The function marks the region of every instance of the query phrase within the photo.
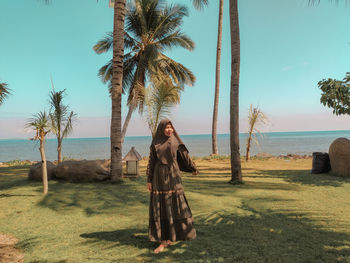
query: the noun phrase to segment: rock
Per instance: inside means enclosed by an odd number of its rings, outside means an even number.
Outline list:
[[[311,172],[312,174],[327,173],[331,169],[329,157],[328,153],[316,152],[314,152],[312,156],[313,156],[312,163],[312,168]]]
[[[331,165],[332,173],[336,174],[337,175],[350,178],[350,142],[348,139],[344,138],[339,138],[335,140],[334,140],[330,146],[329,151],[329,156]]]
[[[42,179],[42,162],[38,162],[36,163],[35,163],[31,166],[29,171],[28,174],[28,179],[31,180],[36,180],[41,181]],[[52,162],[48,161],[47,162],[47,172],[48,180],[51,180],[55,178],[55,171],[56,167]]]
[[[56,178],[69,181],[76,182],[84,182],[101,181],[105,180],[110,179],[110,160],[76,160],[72,161],[65,161],[59,164],[56,169]]]

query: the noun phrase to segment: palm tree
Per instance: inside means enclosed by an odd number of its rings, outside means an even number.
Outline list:
[[[251,103],[250,108],[248,114],[248,119],[249,127],[247,140],[246,149],[246,161],[250,160],[250,151],[252,139],[257,145],[259,143],[258,142],[256,134],[260,132],[256,126],[260,124],[266,124],[267,122],[267,118],[265,114],[258,108],[260,107],[254,107],[254,109],[252,104]]]
[[[121,123],[121,113],[122,93],[123,71],[124,43],[124,31],[125,9],[125,0],[115,0],[114,7],[114,16],[113,39],[113,48],[112,79],[111,96],[112,102],[111,125],[110,135],[111,145],[110,149],[111,151],[111,177],[113,181],[120,181],[122,177],[122,156]]]
[[[182,89],[180,87],[174,86],[169,82],[164,81],[158,84],[153,84],[149,86],[146,90],[146,102],[148,115],[147,118],[148,125],[153,137],[156,132],[157,126],[160,120],[168,116],[170,112],[170,108],[180,103],[180,93]]]
[[[8,96],[10,94],[7,83],[0,83],[0,107],[1,105]]]
[[[231,160],[231,179],[229,182],[233,184],[241,184],[242,182],[241,162],[240,158],[239,133],[239,84],[240,62],[240,41],[239,28],[238,9],[238,5],[237,0],[230,0],[229,4],[230,8],[230,20],[231,42],[231,78],[230,101],[230,138]]]
[[[39,150],[41,155],[42,165],[42,175],[43,189],[43,193],[46,194],[48,193],[48,187],[47,168],[45,152],[44,145],[45,147],[45,138],[47,134],[52,131],[51,130],[49,116],[45,111],[42,111],[32,117],[34,118],[29,119],[25,126],[34,130],[36,133],[34,137],[30,139],[33,140],[38,140],[40,141],[40,145]]]
[[[193,85],[195,78],[192,72],[184,66],[168,57],[163,52],[168,49],[178,46],[191,50],[195,47],[192,40],[180,31],[179,27],[181,26],[183,17],[188,14],[187,8],[180,5],[176,5],[169,7],[162,5],[162,1],[158,0],[137,0],[127,11],[124,38],[125,45],[128,51],[124,56],[123,87],[124,90],[128,89],[128,102],[129,110],[123,126],[122,141],[124,137],[131,117],[134,110],[138,107],[141,114],[145,101],[145,85],[156,73],[158,78],[171,79],[173,85],[182,87],[186,84]],[[112,36],[109,32],[106,37],[98,42],[93,48],[96,53],[100,54],[108,51],[112,46]],[[109,82],[111,78],[111,61],[99,70],[99,75],[103,82]]]
[[[72,126],[73,118],[77,115],[73,111],[69,112],[69,108],[67,105],[63,105],[62,101],[64,96],[65,90],[59,91],[57,92],[54,90],[50,92],[49,98],[52,111],[54,112],[49,113],[50,120],[53,133],[56,135],[58,143],[57,145],[58,159],[58,163],[62,162],[62,144],[63,138],[65,138],[68,134],[72,132]]]
[[[214,107],[213,111],[212,132],[212,154],[216,155],[218,154],[217,137],[217,126],[218,108],[219,98],[220,76],[220,64],[221,50],[222,34],[223,12],[223,0],[220,0],[219,5],[219,12],[218,33],[217,43],[216,62],[216,67],[215,82],[215,86]]]

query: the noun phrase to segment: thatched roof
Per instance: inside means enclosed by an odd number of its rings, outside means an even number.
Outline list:
[[[123,159],[125,161],[138,161],[142,159],[141,155],[137,152],[134,146],[133,146],[127,154]]]

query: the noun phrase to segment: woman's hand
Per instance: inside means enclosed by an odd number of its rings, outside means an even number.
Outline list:
[[[152,190],[152,183],[147,183],[147,190],[151,192]]]
[[[193,170],[192,175],[196,175],[200,173],[199,172],[198,170],[195,171],[194,172]]]

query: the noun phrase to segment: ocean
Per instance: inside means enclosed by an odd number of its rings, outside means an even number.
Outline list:
[[[350,139],[350,130],[344,130],[340,131],[319,131],[297,132],[281,132],[263,133],[260,137],[258,134],[259,144],[252,143],[251,154],[253,155],[264,152],[273,155],[284,155],[288,154],[309,155],[313,152],[328,152],[329,147],[333,140],[340,137],[344,137]],[[62,155],[66,158],[83,159],[108,159],[110,156],[110,147],[109,138],[68,138],[63,141]],[[0,162],[5,162],[15,160],[26,160],[35,161],[40,160],[39,143],[28,140],[20,139],[2,139],[0,142]],[[211,134],[202,134],[200,135],[182,135],[181,137],[189,150],[191,156],[201,157],[210,155],[211,151]],[[148,156],[151,140],[151,136],[131,136],[125,138],[123,149],[123,155],[124,157],[133,145],[141,156]],[[224,155],[228,155],[230,151],[229,134],[220,134],[217,136],[218,144],[219,154]],[[47,139],[45,146],[45,150],[47,159],[52,161],[57,159],[57,139]],[[245,155],[246,141],[247,134],[240,134],[241,150],[240,148],[241,155]]]

